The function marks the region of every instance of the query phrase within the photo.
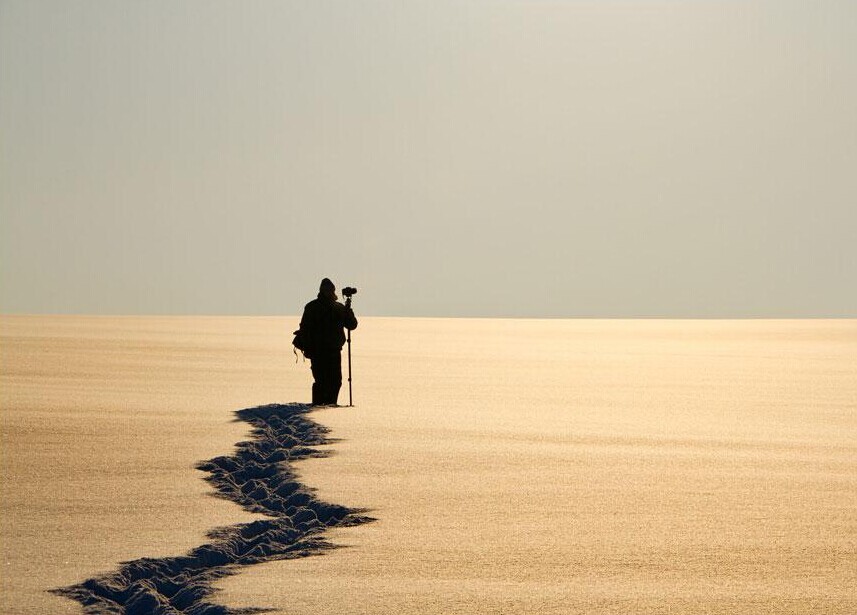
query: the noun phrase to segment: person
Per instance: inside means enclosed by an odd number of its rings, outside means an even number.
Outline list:
[[[342,382],[341,351],[346,339],[343,329],[354,330],[358,324],[348,298],[345,305],[337,301],[336,287],[330,279],[324,278],[321,282],[317,298],[306,304],[300,324],[300,331],[304,338],[306,347],[305,354],[310,360],[314,382],[312,386],[312,405],[336,405]]]

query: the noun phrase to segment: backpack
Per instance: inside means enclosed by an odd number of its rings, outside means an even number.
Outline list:
[[[305,359],[311,357],[309,349],[309,342],[305,331],[299,328],[298,330],[294,331],[293,346],[293,351],[296,357],[296,363],[298,358],[297,351],[300,350]]]

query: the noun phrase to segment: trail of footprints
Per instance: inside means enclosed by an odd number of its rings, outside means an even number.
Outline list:
[[[306,417],[312,408],[303,404],[276,404],[236,411],[237,418],[253,425],[252,440],[239,443],[234,454],[215,458],[198,464],[197,468],[208,473],[206,480],[214,486],[218,496],[237,502],[246,510],[267,515],[268,519],[212,530],[208,535],[211,541],[182,556],[155,559],[145,558],[125,563],[116,571],[72,586],[51,591],[80,602],[87,614],[164,615],[241,615],[266,611],[262,608],[230,609],[210,601],[215,580],[235,573],[243,566],[269,561],[310,556],[335,547],[322,537],[326,528],[358,525],[374,520],[362,509],[354,509],[324,502],[315,497],[313,490],[298,481],[290,462],[311,457],[325,457],[331,453],[314,447],[334,442],[327,435],[328,429]]]

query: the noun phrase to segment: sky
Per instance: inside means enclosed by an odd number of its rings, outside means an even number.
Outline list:
[[[4,0],[0,2],[0,312],[110,314],[298,314],[325,276],[357,288],[357,315],[496,317],[658,317],[705,318],[857,316],[857,3],[851,0],[489,1],[149,1],[145,2]]]

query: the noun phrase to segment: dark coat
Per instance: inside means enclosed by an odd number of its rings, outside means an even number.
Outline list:
[[[306,356],[310,357],[340,351],[346,340],[344,329],[354,330],[358,324],[357,320],[351,308],[331,299],[320,295],[316,299],[306,304],[300,326],[300,330],[306,345]]]

